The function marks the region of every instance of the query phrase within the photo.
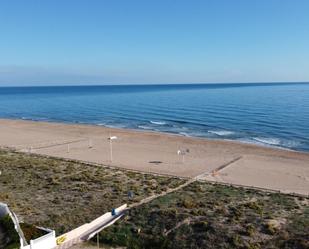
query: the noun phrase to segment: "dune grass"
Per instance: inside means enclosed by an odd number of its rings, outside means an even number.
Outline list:
[[[184,182],[184,180],[171,177],[152,176],[148,174],[144,174],[104,167],[93,166],[82,163],[43,157],[44,156],[31,155],[2,150],[0,153],[0,170],[2,173],[0,176],[0,201],[8,204],[12,211],[16,213],[21,220],[29,224],[55,229],[57,234],[65,232],[94,219],[108,211],[125,203],[132,203],[137,202],[146,197],[174,187]],[[133,197],[128,196],[128,191],[132,191]]]
[[[112,226],[101,232],[99,241],[107,247],[146,248],[247,248],[251,249],[264,248],[309,248],[308,238],[309,234],[309,199],[304,197],[294,197],[282,194],[277,194],[200,182],[194,182],[184,188],[132,209],[120,220]],[[55,229],[58,235],[87,222],[124,203],[132,204],[138,202],[146,197],[157,194],[184,183],[182,179],[144,174],[106,167],[99,167],[76,162],[19,153],[2,150],[0,154],[0,201],[7,203],[20,219],[26,223]],[[133,193],[133,199],[128,196],[129,190]]]
[[[199,182],[195,182],[178,191],[157,199],[152,202],[130,210],[125,218],[107,229],[100,233],[101,243],[111,246],[123,246],[129,248],[178,248],[258,248],[309,248],[309,208],[309,199],[288,196],[281,194],[266,193],[254,190],[248,190]]]

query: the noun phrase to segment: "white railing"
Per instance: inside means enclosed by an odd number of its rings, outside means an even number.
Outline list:
[[[16,215],[12,212],[10,210],[7,205],[8,204],[2,203],[0,201],[0,217],[2,217],[6,215],[9,215],[14,225],[14,227],[19,236],[20,240],[20,247],[23,248],[25,247],[23,246],[27,246],[27,243],[24,237],[24,235],[21,229],[20,230],[19,222]]]
[[[51,249],[55,247],[56,245],[56,240],[55,231],[51,230],[45,235],[34,240],[30,240],[30,245],[28,245],[24,237],[24,235],[19,225],[19,222],[16,215],[12,212],[10,210],[7,205],[8,204],[2,203],[0,201],[0,218],[8,214],[13,222],[14,224],[15,229],[19,235],[20,239],[20,249]]]

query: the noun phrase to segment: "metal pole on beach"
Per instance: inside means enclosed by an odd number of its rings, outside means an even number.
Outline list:
[[[177,152],[178,156],[181,156],[182,158],[182,163],[183,165],[185,161],[185,157],[186,153],[190,152],[189,151],[188,148],[185,152],[185,150],[178,150]]]
[[[112,139],[110,139],[110,157],[111,163],[113,161],[113,157],[112,144]]]
[[[110,141],[110,160],[112,163],[113,159],[113,153],[112,140],[116,140],[118,138],[115,136],[111,136],[107,139]]]

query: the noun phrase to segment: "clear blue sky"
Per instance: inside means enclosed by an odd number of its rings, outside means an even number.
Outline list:
[[[0,0],[0,85],[102,84],[140,83],[233,82],[305,81],[309,81],[309,0],[148,0],[19,0]]]

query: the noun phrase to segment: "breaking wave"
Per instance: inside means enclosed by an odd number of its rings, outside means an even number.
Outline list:
[[[157,125],[164,125],[167,123],[163,121],[150,121],[150,123]]]
[[[231,131],[217,130],[212,130],[208,131],[209,133],[214,134],[220,136],[227,136],[235,134],[236,133]]]

